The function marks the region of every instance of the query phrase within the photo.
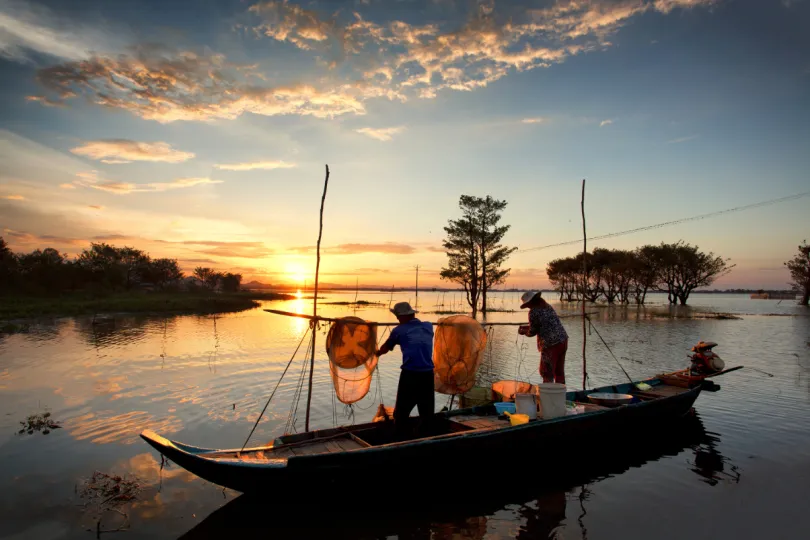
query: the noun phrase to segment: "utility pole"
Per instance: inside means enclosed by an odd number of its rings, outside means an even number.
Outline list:
[[[418,283],[419,269],[419,265],[415,265],[416,273],[416,281],[415,285],[416,307],[418,307]]]

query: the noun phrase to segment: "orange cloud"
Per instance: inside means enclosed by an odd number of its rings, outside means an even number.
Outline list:
[[[76,187],[74,184],[66,183],[62,183],[64,184],[60,184],[59,187],[65,189],[76,189]]]
[[[102,161],[107,164],[128,163],[132,161],[145,161],[175,163],[183,162],[193,158],[195,154],[174,149],[168,143],[162,142],[148,143],[122,139],[87,141],[81,146],[71,149],[71,153]]]
[[[0,199],[10,200],[14,200],[18,201],[25,200],[25,197],[24,197],[20,195],[3,195],[5,196],[0,196]]]
[[[283,168],[292,168],[296,167],[296,164],[277,160],[275,161],[266,161],[226,164],[216,164],[215,167],[221,170],[236,171],[243,171],[260,169],[269,170]]]
[[[92,209],[99,210],[105,209],[104,208],[104,206],[96,205],[89,205],[88,207]]]
[[[215,180],[208,178],[179,178],[169,182],[163,182],[140,184],[125,182],[119,182],[100,179],[95,171],[89,172],[80,172],[75,175],[81,178],[73,183],[77,185],[94,189],[122,195],[126,194],[148,192],[160,192],[190,187],[207,184],[218,184],[224,182],[220,180]]]
[[[389,242],[380,244],[368,244],[354,243],[342,244],[321,249],[323,253],[349,255],[367,253],[408,254],[414,253],[416,250],[413,246],[397,243]],[[290,248],[290,251],[300,253],[314,253],[316,248],[311,246],[306,246],[302,247],[296,247]]]

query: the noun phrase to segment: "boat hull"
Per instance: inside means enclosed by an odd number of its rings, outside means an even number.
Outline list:
[[[343,452],[297,456],[287,460],[247,461],[236,459],[212,459],[206,455],[217,450],[198,448],[168,440],[151,432],[144,432],[141,437],[169,460],[198,476],[213,483],[246,493],[265,493],[273,489],[289,490],[301,485],[307,489],[327,489],[385,478],[386,482],[396,480],[406,485],[420,486],[425,479],[460,475],[466,465],[485,460],[489,462],[503,460],[505,465],[528,459],[542,467],[554,462],[555,457],[569,454],[575,449],[599,447],[599,452],[621,452],[622,446],[642,444],[654,429],[666,429],[668,423],[689,413],[702,388],[698,386],[675,395],[599,411],[493,430],[477,430]],[[631,385],[618,385],[569,394],[569,399],[583,401],[586,395],[595,391],[622,393],[631,391]],[[438,414],[450,419],[465,410]]]

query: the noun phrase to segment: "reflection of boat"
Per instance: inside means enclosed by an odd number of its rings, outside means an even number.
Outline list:
[[[668,456],[674,456],[690,448],[704,448],[710,443],[698,414],[691,414],[672,423],[644,445],[618,442],[620,452],[594,452],[591,445],[568,448],[555,467],[527,467],[520,469],[519,482],[511,472],[505,478],[502,462],[477,460],[474,476],[462,475],[433,477],[431,485],[440,488],[421,490],[416,498],[409,490],[387,489],[378,497],[365,495],[361,515],[354,511],[349,498],[334,499],[334,493],[298,485],[299,493],[280,490],[270,484],[261,495],[241,495],[215,511],[181,537],[181,540],[199,540],[237,535],[276,539],[293,538],[372,539],[389,537],[410,538],[484,538],[487,517],[507,507],[523,521],[517,534],[518,538],[546,538],[565,521],[566,494],[579,486],[587,485]],[[460,489],[476,495],[468,497],[453,496]],[[378,489],[372,485],[356,485],[357,489]],[[317,508],[317,519],[313,519],[313,508]],[[566,526],[576,528],[578,524],[569,522]],[[708,473],[708,468],[698,474]]]
[[[586,404],[588,394],[601,391],[634,395],[634,403],[613,408],[590,406],[580,413],[513,426],[498,416],[492,405],[436,413],[430,436],[393,443],[391,422],[383,422],[313,431],[279,437],[271,445],[240,450],[219,450],[199,448],[168,440],[150,431],[140,435],[164,456],[189,471],[211,482],[243,492],[265,492],[269,489],[285,490],[295,486],[333,486],[367,477],[371,470],[390,479],[398,476],[409,483],[415,482],[414,474],[441,474],[449,462],[456,464],[466,459],[480,461],[480,456],[499,456],[504,448],[509,448],[511,460],[525,454],[534,460],[548,458],[603,437],[615,440],[620,436],[663,427],[689,412],[703,387],[683,388],[667,385],[656,379],[646,381],[652,388],[641,392],[631,383],[567,393],[567,401]]]

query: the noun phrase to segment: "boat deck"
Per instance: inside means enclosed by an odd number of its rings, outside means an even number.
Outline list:
[[[390,435],[384,434],[391,429],[386,423],[359,425],[352,431],[339,431],[339,428],[306,434],[288,435],[276,440],[274,446],[240,452],[228,451],[213,452],[206,455],[210,458],[233,459],[241,461],[283,461],[296,457],[349,452],[373,446],[385,445],[391,442]],[[489,413],[483,414],[473,414],[465,410],[466,414],[452,414],[444,419],[446,434],[503,429],[510,426],[509,418]],[[689,391],[688,388],[659,384],[646,391],[632,390],[632,394],[645,401],[671,397]],[[587,402],[587,395],[584,391],[581,396],[577,393],[573,408],[567,408],[566,415],[586,414],[607,408]]]

